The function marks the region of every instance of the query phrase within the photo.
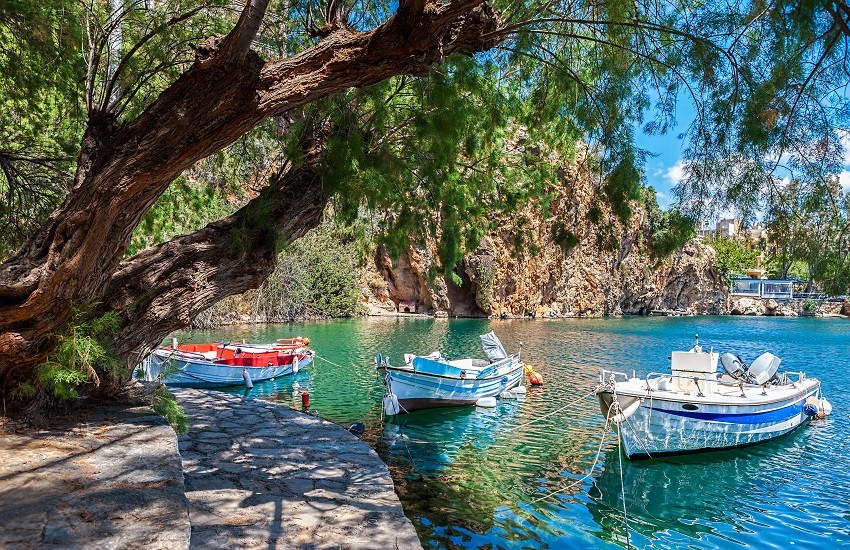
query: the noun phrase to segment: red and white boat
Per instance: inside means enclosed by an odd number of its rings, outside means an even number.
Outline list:
[[[296,373],[313,361],[314,353],[309,347],[309,338],[298,337],[290,339],[282,339],[272,344],[220,343],[178,344],[174,339],[172,345],[158,348],[142,362],[141,367],[145,380],[162,379],[167,385],[183,387],[210,388],[244,385],[251,387],[253,383]]]

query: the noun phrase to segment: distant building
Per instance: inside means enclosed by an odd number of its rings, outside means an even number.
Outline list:
[[[794,283],[798,281],[794,279],[773,280],[748,277],[732,279],[730,292],[732,295],[779,299],[794,299]]]
[[[758,241],[763,239],[767,239],[768,230],[758,223],[752,227],[746,230],[748,240],[754,241]]]
[[[715,233],[715,228],[709,221],[705,220],[700,220],[696,229],[696,233],[698,237],[713,237]]]
[[[716,232],[716,236],[720,238],[735,238],[741,235],[741,221],[734,219],[723,219],[718,222]]]
[[[716,238],[727,238],[740,240],[744,242],[747,249],[753,250],[761,239],[767,239],[767,230],[759,222],[751,228],[745,228],[740,220],[732,218],[719,220],[714,226],[709,221],[705,220],[700,221],[696,229],[696,233],[698,237]]]

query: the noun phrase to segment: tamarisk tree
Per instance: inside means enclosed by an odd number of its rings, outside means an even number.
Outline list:
[[[782,20],[763,27],[764,36],[753,36],[754,24],[793,9],[787,4],[740,6],[740,13],[712,3],[544,1],[401,0],[397,3],[275,3],[247,0],[236,15],[227,2],[110,2],[53,0],[38,7],[14,1],[0,3],[0,61],[14,78],[4,86],[2,100],[11,107],[3,126],[28,123],[31,132],[3,130],[0,166],[29,166],[33,171],[4,171],[9,197],[27,196],[28,187],[41,191],[25,240],[0,267],[0,381],[5,402],[18,410],[48,400],[54,387],[110,394],[125,382],[133,365],[165,336],[220,299],[258,286],[273,271],[279,243],[292,242],[318,223],[329,199],[349,208],[396,209],[401,213],[388,218],[396,231],[426,227],[439,238],[442,261],[448,265],[481,234],[482,197],[506,208],[544,187],[508,194],[502,163],[508,124],[528,130],[528,138],[575,149],[579,141],[590,145],[589,167],[599,175],[599,193],[625,217],[640,185],[640,153],[631,144],[634,124],[644,121],[651,132],[672,128],[676,99],[684,90],[699,107],[695,150],[722,156],[744,143],[789,138],[732,131],[712,141],[712,129],[734,129],[728,111],[739,107],[758,121],[758,100],[776,122],[794,120],[800,104],[774,106],[765,82],[799,81],[802,90],[814,90],[821,73],[797,71],[828,45],[824,59],[835,60],[835,44],[846,40],[846,6],[829,4],[799,18],[806,31],[792,35],[804,50],[783,49],[784,71],[740,71],[739,62],[772,63],[760,54],[778,37]],[[271,118],[277,120],[289,151],[288,161],[269,174],[267,185],[240,210],[197,231],[125,257],[134,229],[175,178],[198,161],[222,149]],[[119,361],[95,360],[71,365],[72,374],[46,368],[81,325]],[[69,139],[48,144],[64,155],[2,155],[44,135],[46,127]],[[455,110],[465,110],[466,120],[485,109],[490,115],[459,129]],[[519,169],[540,167],[540,159],[526,158]],[[14,51],[30,52],[27,64],[14,57]],[[26,122],[50,115],[53,125]],[[56,206],[45,219],[37,211]],[[71,175],[65,189],[62,173]]]

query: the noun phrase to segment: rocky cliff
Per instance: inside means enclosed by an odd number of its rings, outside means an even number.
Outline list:
[[[369,266],[365,293],[371,306],[389,310],[407,310],[422,313],[445,313],[454,316],[488,316],[596,317],[608,314],[644,314],[656,310],[673,310],[684,313],[717,314],[729,311],[728,290],[721,274],[714,266],[714,250],[694,239],[671,256],[661,260],[653,259],[647,245],[648,231],[647,211],[635,203],[632,217],[624,224],[597,199],[593,182],[569,167],[561,170],[550,217],[542,219],[531,206],[515,216],[501,218],[498,230],[486,236],[476,251],[466,256],[455,272],[462,283],[458,285],[452,279],[439,277],[429,281],[428,274],[434,263],[434,254],[430,247],[409,250],[398,257],[391,257],[383,247],[377,250],[374,266]],[[557,243],[554,236],[565,231],[570,235],[569,248]]]

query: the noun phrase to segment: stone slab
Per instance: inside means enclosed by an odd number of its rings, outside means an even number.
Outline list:
[[[189,547],[190,526],[181,463],[174,431],[161,417],[154,415],[149,408],[112,405],[57,424],[49,430],[31,430],[0,434],[0,549],[57,548],[184,549]]]
[[[185,460],[186,492],[190,505],[192,548],[247,548],[383,550],[387,549],[418,550],[421,546],[412,523],[405,517],[386,466],[368,445],[335,424],[268,402],[210,391],[182,389],[173,391],[187,414],[192,418],[188,435],[180,436],[180,449],[189,459]],[[229,413],[226,422],[219,423],[222,413]]]

